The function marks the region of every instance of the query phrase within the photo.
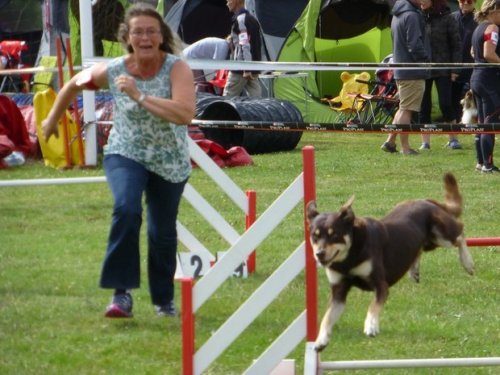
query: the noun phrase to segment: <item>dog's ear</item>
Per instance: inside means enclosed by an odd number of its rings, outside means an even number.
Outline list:
[[[341,209],[341,210],[346,209],[350,209],[354,201],[355,197],[355,195],[353,195],[348,199],[349,200],[345,202]]]
[[[345,204],[341,207],[340,211],[340,215],[345,222],[353,222],[355,217],[354,213],[352,209],[352,205],[354,201],[355,196],[353,194]]]
[[[314,200],[313,200],[309,202],[308,203],[306,207],[306,214],[308,223],[312,223],[310,222],[319,214],[317,210],[316,204]]]

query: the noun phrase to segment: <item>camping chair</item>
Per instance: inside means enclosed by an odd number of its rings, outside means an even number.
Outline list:
[[[193,73],[195,78],[195,82],[196,92],[203,92],[218,95],[222,95],[226,82],[229,71],[221,69],[216,71],[213,79],[207,81],[204,74],[203,70],[194,70]],[[209,74],[213,77],[213,72]]]
[[[331,99],[329,98],[322,98],[321,102],[328,104],[333,111],[337,112],[337,116],[336,120],[339,122],[347,122],[352,116],[354,114],[361,110],[363,103],[357,99],[360,95],[368,94],[369,90],[368,82],[370,78],[370,74],[368,72],[356,73],[350,73],[345,71],[341,73],[340,77],[343,83],[342,88],[339,93],[339,95]]]
[[[208,81],[208,82],[212,87],[213,93],[217,95],[222,95],[228,77],[229,71],[227,70],[222,69],[217,71],[214,78],[214,79]]]
[[[4,69],[19,69],[25,67],[21,59],[22,52],[28,50],[28,47],[25,41],[11,40],[5,40],[0,43],[0,54],[4,59],[6,63]],[[6,75],[4,76],[0,85],[0,92],[4,92],[7,87],[10,91],[19,92],[29,92],[29,86],[30,74],[21,74],[20,79],[11,75]]]
[[[353,103],[353,108],[352,115],[348,120],[349,122],[363,124],[387,124],[391,122],[399,105],[399,100],[396,83],[395,82],[392,69],[380,69],[376,71],[376,80],[365,80],[357,79],[358,82],[369,84],[372,88],[369,94],[358,94]]]

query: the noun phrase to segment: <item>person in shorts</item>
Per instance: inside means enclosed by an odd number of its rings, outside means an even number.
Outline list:
[[[430,61],[430,43],[425,31],[425,20],[422,10],[426,9],[432,5],[431,0],[397,0],[392,11],[393,16],[391,26],[393,45],[393,63],[424,63]],[[425,87],[425,79],[429,78],[429,69],[395,69],[394,74],[399,94],[400,104],[393,121],[393,125],[407,125],[411,123],[412,117],[420,111],[422,99]],[[410,147],[408,134],[400,133],[401,153],[407,155],[416,155],[419,153]],[[393,153],[397,152],[396,141],[397,133],[391,133],[381,147],[384,151]]]

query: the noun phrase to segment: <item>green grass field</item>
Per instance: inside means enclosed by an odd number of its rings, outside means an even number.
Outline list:
[[[181,320],[156,317],[149,300],[145,270],[145,230],[142,237],[143,286],[135,292],[134,318],[130,320],[107,320],[102,317],[111,292],[97,288],[111,214],[111,199],[106,183],[83,185],[0,187],[0,374],[181,374]],[[473,137],[469,135],[460,136],[463,150],[452,151],[444,148],[446,136],[432,136],[432,150],[415,157],[387,154],[379,150],[385,136],[332,133],[306,133],[295,151],[253,156],[255,166],[226,169],[226,173],[244,190],[256,189],[258,213],[262,213],[302,171],[302,146],[310,144],[315,147],[318,209],[335,210],[355,193],[354,211],[359,215],[381,217],[397,202],[411,198],[433,198],[441,200],[443,196],[442,174],[450,170],[457,178],[466,203],[463,218],[467,237],[500,236],[500,176],[479,174],[475,169]],[[365,312],[373,295],[355,290],[350,295],[346,310],[333,332],[332,341],[322,355],[322,360],[465,357],[499,356],[500,328],[500,255],[498,247],[473,247],[471,251],[476,263],[476,275],[470,278],[461,267],[455,250],[438,249],[422,258],[421,283],[417,285],[405,278],[393,287],[381,321],[381,334],[375,338],[366,338],[362,332]],[[303,240],[302,209],[298,206],[257,251],[257,272],[246,279],[229,279],[197,313],[196,330],[198,348],[288,256]],[[241,374],[304,308],[304,283],[302,273],[280,296],[208,370],[207,374]],[[221,191],[198,169],[189,182],[241,231],[244,227],[244,216]],[[102,176],[102,169],[59,171],[44,167],[40,161],[30,161],[26,166],[0,171],[0,180],[86,176]],[[182,202],[180,219],[214,253],[229,247],[188,203]],[[358,374],[499,374],[499,368],[484,368],[353,371]],[[323,271],[319,270],[319,310],[321,316],[328,300],[328,288]],[[296,360],[297,373],[303,373],[304,344],[287,356]],[[419,146],[419,136],[410,136],[413,147]],[[180,307],[180,292],[177,284],[176,304]]]

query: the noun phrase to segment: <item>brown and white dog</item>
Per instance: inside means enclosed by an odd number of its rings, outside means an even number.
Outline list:
[[[445,199],[443,203],[428,199],[406,201],[398,204],[389,214],[380,220],[364,217],[356,217],[352,209],[353,197],[341,207],[340,212],[318,213],[314,200],[307,204],[307,216],[310,228],[310,239],[316,260],[325,268],[331,289],[331,301],[321,323],[319,333],[314,346],[316,351],[322,351],[329,343],[332,327],[340,317],[344,309],[348,292],[354,286],[367,291],[374,291],[375,297],[368,310],[364,325],[364,333],[369,336],[376,336],[379,332],[379,315],[388,297],[389,287],[396,283],[407,271],[414,281],[419,282],[419,259],[422,252],[432,250],[439,246],[448,247],[458,247],[459,258],[462,265],[469,274],[473,274],[474,270],[473,260],[468,250],[463,233],[463,225],[458,219],[462,211],[462,199],[455,177],[450,173],[444,175]]]
[[[461,120],[462,124],[470,125],[478,123],[478,113],[473,94],[471,90],[468,90],[465,94],[463,99],[460,102],[462,106],[462,116]]]

